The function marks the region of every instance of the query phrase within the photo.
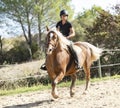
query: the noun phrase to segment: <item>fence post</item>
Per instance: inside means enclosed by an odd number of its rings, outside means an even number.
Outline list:
[[[99,57],[98,64],[99,68],[98,69],[99,77],[102,78],[101,65],[100,59]]]
[[[98,60],[98,68],[99,66],[98,71],[99,77],[102,78],[101,66],[100,57]],[[98,43],[97,46],[98,48]]]

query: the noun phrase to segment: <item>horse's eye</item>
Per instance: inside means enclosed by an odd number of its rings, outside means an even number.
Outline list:
[[[53,36],[53,40],[57,39],[56,38],[56,36]]]

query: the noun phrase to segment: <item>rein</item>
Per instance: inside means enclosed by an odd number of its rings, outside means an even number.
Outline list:
[[[56,40],[57,43],[53,44],[52,42],[48,41],[47,45],[47,49],[50,44],[52,47],[52,51],[56,49],[58,45],[58,39],[59,40],[57,36],[57,42]]]
[[[53,49],[53,50],[57,48],[57,45],[53,45],[50,41],[48,44],[48,45],[52,45]]]

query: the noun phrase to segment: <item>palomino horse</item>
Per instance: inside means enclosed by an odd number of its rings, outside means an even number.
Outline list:
[[[74,94],[74,90],[76,78],[76,73],[77,71],[75,67],[75,63],[73,58],[67,46],[71,44],[71,42],[64,37],[59,31],[53,30],[48,30],[47,39],[47,46],[46,55],[47,53],[46,60],[46,65],[49,76],[52,82],[52,95],[54,98],[58,98],[58,92],[57,94],[56,84],[60,82],[64,77],[70,75],[72,79],[72,82],[70,88],[70,96],[72,97]],[[99,58],[102,51],[98,48],[86,42],[75,42],[74,44],[73,42],[73,47],[77,52],[79,60],[80,66],[83,67],[84,70],[86,75],[86,85],[85,92],[88,88],[90,77],[90,70],[91,64]]]

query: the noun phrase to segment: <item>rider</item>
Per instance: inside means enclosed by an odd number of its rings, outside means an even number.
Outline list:
[[[56,29],[62,33],[67,39],[69,39],[75,36],[74,28],[73,28],[71,23],[67,20],[68,18],[68,12],[65,10],[61,10],[60,13],[61,20],[56,24]],[[73,56],[75,60],[76,65],[76,69],[80,69],[80,67],[78,57],[76,53],[76,51],[74,51],[72,44],[71,42],[71,45],[69,47]],[[42,70],[46,70],[46,67],[44,63],[41,67]]]

